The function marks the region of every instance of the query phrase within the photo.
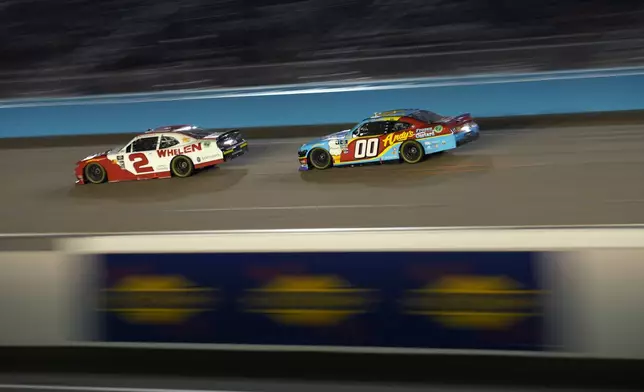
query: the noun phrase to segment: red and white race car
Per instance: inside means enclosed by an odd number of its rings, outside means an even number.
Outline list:
[[[124,146],[86,157],[76,164],[75,173],[77,184],[113,182],[159,178],[182,177],[189,177],[197,170],[213,166],[244,154],[248,149],[248,144],[238,129],[221,132],[212,132],[190,125],[174,125],[152,129],[134,138]]]

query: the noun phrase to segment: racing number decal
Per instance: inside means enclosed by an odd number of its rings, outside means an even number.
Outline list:
[[[380,142],[379,138],[372,138],[370,139],[362,139],[355,142],[355,146],[354,157],[356,159],[369,158],[376,157],[378,154]]]
[[[138,173],[148,173],[154,170],[150,165],[148,167],[149,161],[144,153],[133,153],[129,155],[129,159],[133,164],[134,170]]]

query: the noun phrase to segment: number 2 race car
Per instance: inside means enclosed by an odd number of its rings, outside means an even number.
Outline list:
[[[127,145],[86,157],[78,162],[75,169],[76,184],[115,182],[158,178],[181,177],[189,177],[197,170],[213,166],[244,154],[248,148],[248,144],[239,131],[212,132],[188,125],[176,125],[151,129],[144,133],[135,137]]]
[[[416,109],[400,109],[384,112],[379,112],[357,124],[352,129],[339,132],[303,144],[298,151],[301,172],[313,168],[321,170],[336,166],[341,166],[390,161],[402,161],[413,164],[419,162],[427,155],[456,148],[456,147],[479,138],[479,127],[469,113],[453,117],[445,117],[426,110]]]

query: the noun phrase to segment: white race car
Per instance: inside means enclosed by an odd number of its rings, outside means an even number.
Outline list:
[[[244,154],[248,149],[248,144],[238,129],[221,132],[212,132],[190,125],[175,125],[156,128],[137,136],[124,146],[89,156],[77,162],[75,172],[77,184],[94,184],[158,178],[187,177],[191,175],[197,170],[213,166]]]

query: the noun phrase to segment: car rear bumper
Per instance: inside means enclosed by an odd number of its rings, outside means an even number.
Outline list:
[[[224,156],[224,160],[227,161],[231,160],[245,154],[248,150],[248,142],[244,141],[244,142],[240,143],[229,149],[223,152]]]
[[[480,133],[478,124],[474,122],[470,122],[463,127],[459,132],[455,133],[457,147],[471,142],[476,140],[480,137]]]
[[[476,140],[480,138],[480,133],[478,132],[470,132],[465,134],[461,137],[456,139],[457,146],[461,146],[467,144]]]

